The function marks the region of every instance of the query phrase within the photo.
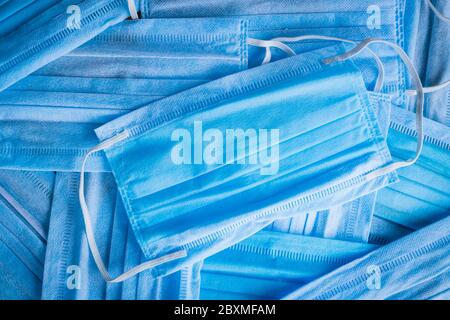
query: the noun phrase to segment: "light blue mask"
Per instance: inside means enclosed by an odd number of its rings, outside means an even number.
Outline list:
[[[54,3],[46,1],[43,7],[36,10],[33,6],[30,11],[37,15],[22,24],[13,32],[9,32],[1,38],[0,55],[0,92],[36,70],[83,44],[108,28],[124,20],[132,14],[136,19],[134,1],[122,0],[63,0]],[[24,22],[23,18],[19,16],[18,20]]]
[[[58,0],[42,0],[38,1],[30,0],[5,0],[0,3],[0,38],[6,36],[17,29],[21,26],[26,23],[33,18],[38,16],[47,10],[58,2]]]
[[[299,287],[353,260],[358,258],[375,249],[374,245],[325,239],[268,231],[262,231],[249,238],[229,248],[206,259],[201,272],[201,284],[200,299],[278,299]]]
[[[54,176],[54,172],[39,172],[12,170],[0,170],[0,194],[9,204],[9,205],[23,221],[27,223],[34,232],[42,238],[46,239],[47,235],[52,197],[53,192]]]
[[[0,267],[0,299],[40,299],[41,292],[47,235],[47,223],[50,209],[50,198],[53,187],[53,176],[49,173],[36,173],[24,171],[12,171],[0,170],[0,254],[1,258]]]
[[[441,12],[449,16],[450,8],[450,3],[447,1],[432,1],[436,5],[430,6],[430,0],[425,0],[433,11],[432,18],[433,16],[431,29],[422,27],[423,30],[428,30],[430,34],[428,50],[429,52],[426,64],[426,74],[424,78],[424,86],[435,86],[437,90],[427,96],[425,107],[425,116],[438,122],[442,123],[447,126],[450,126],[450,67],[447,59],[445,57],[450,57],[450,49],[448,45],[450,41],[450,18],[442,16]]]
[[[406,37],[408,48],[408,52],[415,64],[419,74],[424,84],[428,89],[429,95],[426,96],[424,113],[425,117],[429,118],[446,125],[450,127],[450,103],[448,98],[450,95],[450,70],[446,57],[450,56],[450,51],[447,44],[450,40],[450,20],[449,15],[450,5],[448,1],[442,0],[422,0],[418,1],[408,1],[408,11],[405,18],[407,22]],[[414,97],[410,98],[409,110],[414,111]]]
[[[45,265],[42,295],[42,299],[119,299],[123,300],[146,299],[198,299],[200,264],[193,267],[187,267],[169,276],[156,279],[152,278],[148,271],[122,283],[108,284],[103,280],[89,252],[86,241],[82,218],[77,197],[79,175],[74,173],[57,173],[54,198],[52,209],[47,250],[45,260]],[[96,234],[100,236],[99,247],[106,254],[102,256],[107,262],[111,272],[121,273],[139,263],[144,259],[142,252],[136,241],[120,198],[117,193],[115,183],[111,174],[105,173],[90,173],[87,177],[87,185],[90,195],[88,199],[89,204],[92,209],[92,223]],[[107,193],[107,197],[102,196]]]
[[[378,192],[375,210],[376,216],[411,230],[417,230],[449,215],[450,211],[450,128],[428,119],[424,119],[424,147],[421,156],[413,166],[403,168],[398,171],[400,182],[387,187]],[[407,159],[414,151],[415,140],[417,135],[414,123],[414,113],[394,108],[388,136],[388,144],[394,159]]]
[[[108,30],[69,54],[51,63],[0,94],[0,166],[4,168],[60,171],[79,170],[82,158],[92,145],[98,141],[93,130],[100,125],[112,120],[141,106],[178,92],[226,75],[246,69],[246,21],[235,19],[177,19],[126,21]],[[87,167],[87,171],[111,171],[104,156],[99,153]],[[99,70],[115,70],[106,75]],[[86,70],[82,71],[80,66],[85,66]]]
[[[397,224],[391,221],[383,219],[378,216],[374,214],[370,228],[369,239],[369,243],[383,245],[387,244],[404,236],[412,232],[413,230]]]
[[[450,217],[447,217],[372,252],[361,258],[347,264],[320,278],[315,280],[286,296],[285,299],[313,299],[317,300],[330,299],[384,299],[393,298],[397,295],[412,298],[432,298],[442,292],[448,291],[448,281],[442,289],[440,278],[448,274],[450,267]],[[421,294],[418,297],[414,295],[420,293],[419,288],[426,285],[431,286],[436,285],[435,289],[428,288],[429,296]]]
[[[271,224],[267,229],[281,232],[285,232],[310,236],[349,241],[353,241],[366,243],[368,240],[376,197],[376,193],[361,197],[343,205],[335,207],[331,209],[317,212],[307,213],[301,212],[293,218],[278,220]],[[377,93],[369,93],[369,98],[372,106],[377,115],[379,125],[384,136],[386,136],[388,128],[391,108],[391,97],[385,94]]]
[[[450,270],[446,269],[448,270],[428,280],[401,291],[393,295],[388,297],[387,299],[392,300],[449,300],[450,296],[450,290],[449,286],[450,280]]]
[[[396,176],[390,163],[390,156],[359,71],[350,60],[330,65],[323,63],[324,57],[336,56],[340,47],[333,47],[279,61],[214,81],[158,101],[107,124],[96,130],[102,143],[90,151],[86,157],[97,151],[105,150],[134,231],[151,268],[154,276],[162,275],[199,260],[239,241],[261,229],[275,219],[292,216],[301,207],[306,212],[344,203],[396,181]],[[253,128],[279,131],[279,137],[273,134],[258,147],[254,141],[247,146],[240,143],[228,148],[227,166],[211,160],[216,152],[204,153],[212,157],[199,164],[179,164],[180,157],[184,159],[178,134],[185,134],[185,139],[195,125],[197,134],[200,125],[200,120],[204,132],[217,127],[216,133],[231,128]],[[85,219],[89,243],[96,261],[106,280],[117,281],[131,276],[145,266],[139,266],[115,279],[109,275],[101,259],[89,226],[89,214],[84,199],[83,179],[80,183],[80,201]],[[191,155],[198,161],[202,154],[193,151]],[[279,152],[278,159],[266,159]],[[252,164],[256,156],[264,161]],[[189,141],[187,148],[193,147]]]
[[[405,0],[392,1],[388,0],[336,1],[331,0],[299,1],[281,0],[242,2],[234,0],[216,1],[197,1],[159,0],[141,3],[141,11],[144,18],[174,18],[232,16],[249,20],[249,37],[260,39],[284,38],[311,34],[343,38],[359,42],[367,38],[380,38],[400,45],[404,44],[404,20]],[[406,71],[396,55],[384,46],[375,45],[371,48],[380,56],[387,69],[391,71],[386,77],[384,92],[392,93],[397,92],[403,93],[406,87]],[[335,44],[331,41],[327,42],[311,40],[290,44],[298,54]],[[373,78],[377,73],[377,68],[370,56],[362,55],[357,63],[366,78]],[[249,62],[251,67],[259,64],[264,53],[256,48],[249,47]],[[285,57],[281,51],[273,50],[274,60]],[[374,82],[367,87],[373,88]]]

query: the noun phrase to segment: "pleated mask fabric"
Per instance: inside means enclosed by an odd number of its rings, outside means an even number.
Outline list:
[[[146,104],[181,91],[247,68],[246,22],[239,19],[218,18],[214,19],[177,19],[125,21],[111,28],[82,46],[42,68],[0,94],[0,168],[37,170],[78,171],[83,157],[89,148],[97,142],[94,131],[96,127]],[[111,168],[102,154],[95,156],[87,168],[88,171],[109,172]]]
[[[102,278],[93,260],[88,248],[77,195],[79,175],[75,173],[62,173],[56,173],[55,192],[51,215],[48,244],[46,252],[42,294],[43,299],[59,300],[63,299],[72,300],[81,300],[92,299],[101,300],[190,299],[198,299],[199,286],[200,264],[185,268],[169,276],[155,279],[147,272],[142,273],[135,277],[121,283],[107,284]],[[113,177],[110,173],[90,173],[87,179],[87,186],[92,197],[88,200],[93,210],[92,215],[94,223],[94,228],[100,240],[99,245],[105,254],[104,258],[108,263],[109,268],[114,272],[120,273],[140,262],[144,259],[142,252],[129,225],[128,219],[117,191]],[[109,196],[100,198],[104,193]]]
[[[108,28],[130,17],[130,8],[127,0],[74,0],[50,1],[44,0],[41,6],[30,5],[20,9],[21,1],[11,1],[12,8],[7,8],[5,16],[15,11],[21,12],[22,9],[33,14],[27,19],[20,15],[12,14],[11,19],[7,19],[0,22],[6,26],[6,31],[1,39],[0,54],[0,91],[2,91],[33,72],[83,44]],[[11,32],[10,20],[15,26],[15,30]],[[16,16],[21,25],[15,24]]]
[[[205,259],[201,274],[201,284],[200,299],[230,299],[234,300],[247,299],[279,299],[288,293],[305,284],[351,261],[360,257],[377,248],[377,246],[368,244],[326,239],[269,231],[262,231],[249,238],[234,245],[215,255]]]
[[[89,152],[104,149],[113,171],[132,226],[142,250],[148,259],[172,257],[185,252],[187,257],[160,264],[151,271],[154,276],[170,273],[187,264],[195,262],[255,233],[277,218],[288,217],[298,212],[299,207],[306,211],[325,209],[324,206],[341,204],[374,191],[397,180],[394,172],[367,181],[364,175],[390,163],[390,156],[359,71],[350,60],[331,65],[323,64],[324,57],[336,55],[344,47],[338,46],[279,61],[214,81],[158,101],[103,126],[95,131],[103,143]],[[272,175],[261,175],[264,165],[256,166],[229,164],[178,165],[171,161],[171,144],[161,143],[162,136],[171,141],[172,130],[190,128],[197,120],[201,120],[206,130],[218,126],[219,130],[228,126],[268,128],[274,124],[286,133],[281,135],[279,172]],[[87,207],[82,203],[84,192],[81,183],[80,196],[84,216],[88,217]],[[191,186],[200,182],[203,187],[194,191]],[[240,154],[249,148],[237,149]],[[270,147],[278,145],[271,141]],[[218,213],[212,216],[211,209]],[[197,109],[203,111],[199,117]],[[293,117],[295,111],[300,113]]]
[[[431,299],[448,291],[448,282],[442,288],[440,279],[448,274],[450,266],[450,217],[447,217],[378,249],[333,271],[326,275],[313,281],[284,297],[286,299],[312,299],[316,300],[341,299],[387,299],[397,295],[406,296],[410,299],[417,297]],[[426,283],[430,286],[435,285],[434,289],[428,288],[424,294],[417,288],[424,288]]]

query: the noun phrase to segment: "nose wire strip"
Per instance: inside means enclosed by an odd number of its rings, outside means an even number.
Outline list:
[[[251,38],[248,38],[247,43],[254,46],[262,47],[266,49],[266,53],[262,64],[270,63],[271,59],[271,53],[270,48],[273,47],[279,48],[291,56],[296,53],[288,46],[283,42],[296,42],[310,40],[314,40],[335,41],[348,43],[357,44],[357,42],[351,40],[335,37],[316,35],[303,35],[305,36],[291,37],[280,37],[274,38],[270,40],[263,40]],[[367,48],[368,52],[372,55],[377,63],[378,75],[374,90],[376,92],[380,92],[383,86],[384,80],[384,76],[385,72],[383,64],[380,58],[369,48]]]
[[[89,247],[96,265],[105,281],[109,283],[116,283],[124,281],[146,270],[167,262],[187,256],[186,255],[186,251],[182,250],[151,260],[145,262],[133,268],[114,278],[109,274],[102,259],[95,239],[89,212],[85,198],[84,191],[84,186],[85,166],[89,156],[94,153],[105,149],[129,137],[128,131],[123,131],[123,132],[103,142],[89,150],[83,160],[80,175],[79,198],[82,213],[85,226],[86,235]]]
[[[416,126],[418,134],[417,140],[417,149],[414,157],[408,160],[392,163],[386,166],[372,172],[367,175],[367,179],[368,181],[391,172],[403,167],[409,166],[415,163],[420,156],[422,151],[424,138],[423,133],[423,118],[424,96],[424,90],[419,76],[411,61],[405,52],[401,47],[394,43],[381,39],[369,38],[359,44],[353,49],[341,55],[335,57],[324,59],[324,63],[328,64],[337,61],[343,61],[359,54],[364,48],[373,43],[379,43],[384,44],[394,49],[409,70],[412,81],[415,85],[417,94],[416,107]]]

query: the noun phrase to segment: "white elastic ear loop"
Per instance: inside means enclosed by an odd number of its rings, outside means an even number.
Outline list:
[[[84,194],[84,183],[85,167],[88,157],[92,154],[98,151],[103,150],[128,137],[128,132],[125,131],[105,141],[88,151],[83,160],[80,175],[79,198],[81,208],[84,221],[86,234],[89,247],[95,262],[104,280],[109,283],[116,283],[124,281],[136,275],[141,272],[172,260],[178,259],[186,256],[186,251],[184,250],[179,251],[163,256],[159,258],[147,261],[114,278],[111,277],[107,270],[99,252],[92,228],[92,224]]]
[[[429,87],[424,87],[424,93],[426,94],[433,93],[437,91],[441,90],[449,86],[450,86],[450,80],[447,81],[441,84]],[[417,91],[415,90],[407,90],[406,93],[409,96],[415,96],[417,95]]]
[[[277,48],[283,51],[289,55],[290,56],[294,56],[297,54],[290,47],[279,41],[265,40],[258,39],[254,38],[247,38],[247,44],[268,49],[270,53],[270,48],[273,47]],[[270,62],[270,58],[269,61],[266,61],[267,57],[267,53],[266,51],[266,55],[262,63],[263,64]]]
[[[270,40],[261,40],[257,39],[249,38],[247,42],[248,44],[260,47],[264,47],[266,49],[266,53],[262,64],[270,63],[271,59],[271,54],[270,47],[276,47],[286,52],[285,47],[290,48],[288,49],[294,53],[289,55],[295,55],[295,53],[290,47],[286,46],[283,42],[296,42],[308,40],[315,40],[336,41],[348,43],[357,44],[357,42],[351,40],[335,37],[316,35],[303,35],[305,36],[289,37],[280,37],[274,38]],[[383,86],[385,73],[384,66],[380,58],[369,48],[367,48],[368,52],[373,56],[377,64],[378,75],[374,90],[376,92],[380,92]]]
[[[445,16],[440,12],[437,9],[430,0],[425,0],[427,4],[437,17],[441,20],[446,23],[450,23],[450,18],[449,18]]]
[[[133,0],[128,0],[128,6],[131,18],[134,20],[138,20],[139,18],[135,3],[135,1]]]
[[[396,162],[379,169],[373,171],[367,175],[367,179],[370,180],[379,177],[403,167],[409,166],[415,163],[420,156],[422,151],[424,138],[423,133],[423,118],[424,96],[424,90],[419,76],[416,70],[408,56],[401,47],[394,43],[385,40],[368,38],[353,49],[348,52],[338,56],[330,58],[324,60],[325,63],[331,63],[337,61],[342,61],[352,57],[358,54],[369,45],[373,43],[380,43],[388,45],[395,50],[407,67],[417,92],[416,111],[416,124],[418,135],[417,139],[418,139],[415,157],[405,161]]]

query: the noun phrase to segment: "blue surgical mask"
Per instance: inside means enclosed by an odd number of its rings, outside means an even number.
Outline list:
[[[59,171],[78,170],[83,156],[97,141],[93,130],[100,125],[151,102],[217,78],[243,70],[247,68],[246,47],[246,22],[238,19],[219,18],[215,19],[177,19],[126,21],[108,30],[69,54],[51,63],[0,94],[1,139],[0,148],[1,164],[2,168]],[[111,171],[104,155],[98,154],[88,166],[88,171]],[[113,74],[100,74],[98,70],[114,70]],[[86,66],[86,72],[80,72],[80,66]],[[163,60],[165,65],[158,65]]]
[[[78,174],[72,173],[56,173],[54,201],[52,207],[47,250],[45,260],[42,295],[42,299],[118,299],[130,300],[139,299],[198,299],[200,264],[184,268],[178,272],[155,280],[148,272],[144,272],[133,278],[122,283],[108,284],[103,280],[89,252],[77,197],[79,178]],[[90,173],[87,178],[87,187],[91,195],[88,200],[92,210],[92,220],[94,229],[101,238],[99,244],[111,272],[121,273],[133,266],[142,262],[144,257],[131,229],[121,200],[117,193],[115,183],[111,174],[105,173]],[[99,197],[105,193],[108,197]]]
[[[267,39],[312,34],[344,38],[359,42],[366,38],[381,38],[402,45],[404,41],[404,24],[403,19],[405,7],[405,0],[394,1],[384,0],[374,2],[370,0],[354,1],[347,0],[343,1],[324,0],[308,1],[273,0],[248,3],[234,0],[216,1],[199,1],[159,0],[140,4],[142,16],[146,18],[173,18],[232,16],[249,20],[249,38]],[[373,49],[381,58],[387,69],[392,71],[386,77],[384,92],[390,93],[399,92],[403,93],[406,86],[406,71],[396,55],[390,50],[383,46],[374,45]],[[335,44],[333,42],[311,41],[291,44],[296,53],[305,52]],[[357,63],[366,78],[372,78],[378,73],[371,57],[362,55]],[[256,48],[249,47],[249,62],[251,67],[259,64],[264,53]],[[274,50],[274,59],[284,58],[283,52]]]
[[[53,190],[54,176],[54,172],[39,172],[16,170],[0,170],[0,195],[16,213],[36,234],[45,239],[47,235]]]
[[[450,278],[450,270],[447,269],[444,273],[441,273],[435,277],[434,277],[429,280],[425,281],[396,293],[393,295],[386,298],[388,300],[448,300],[450,296],[450,290],[449,286]]]
[[[58,0],[42,0],[38,1],[30,0],[23,0],[19,1],[9,0],[3,0],[0,5],[0,37],[4,37],[11,33],[30,20],[38,16],[47,10],[58,2]]]
[[[408,11],[405,19],[408,21],[405,36],[408,52],[412,58],[423,82],[425,87],[429,87],[429,93],[426,97],[424,115],[429,118],[450,127],[450,103],[448,98],[450,94],[450,69],[446,58],[450,53],[447,43],[450,41],[450,19],[448,13],[450,9],[450,5],[448,1],[422,0],[420,1],[408,1]],[[409,101],[409,110],[414,111],[414,96]]]
[[[48,195],[52,188],[52,179],[51,174],[45,174],[21,171],[10,171],[0,170],[0,254],[1,258],[0,269],[0,299],[40,299],[41,293],[47,235],[46,221],[50,211]]]
[[[387,244],[404,236],[414,231],[413,230],[395,223],[392,221],[386,220],[374,214],[371,224],[370,223],[369,243],[383,245]]]
[[[375,249],[374,245],[317,238],[277,232],[262,231],[249,238],[229,248],[206,259],[201,272],[201,282],[200,299],[278,299],[299,287],[347,263],[362,256]]]
[[[124,20],[135,12],[135,1],[119,0],[64,0],[58,2],[44,11],[40,10],[34,11],[38,14],[15,30],[1,38],[0,55],[0,92],[36,70],[83,44],[108,28]]]
[[[327,210],[316,212],[307,213],[301,212],[293,218],[278,220],[271,224],[267,229],[281,232],[285,232],[310,236],[349,241],[364,242],[368,242],[376,197],[376,193],[361,197],[350,202]],[[371,92],[369,96],[372,106],[377,115],[379,125],[384,136],[386,136],[388,128],[391,108],[391,96],[384,94]]]
[[[431,93],[427,96],[425,107],[425,116],[450,127],[450,68],[448,63],[446,57],[450,56],[450,50],[448,44],[450,40],[450,18],[442,17],[444,12],[449,17],[450,5],[449,1],[433,1],[430,7],[430,0],[425,0],[428,4],[433,12],[432,17],[432,24],[431,28],[422,28],[431,32],[428,49],[429,53],[426,65],[426,74],[424,80],[425,86],[436,86],[440,84],[445,86],[435,92]]]
[[[360,73],[354,64],[348,60],[329,65],[322,62],[325,57],[335,56],[343,47],[334,47],[279,61],[214,81],[158,101],[103,126],[95,131],[103,143],[90,151],[84,161],[95,151],[105,150],[137,239],[148,261],[147,267],[155,267],[151,273],[156,276],[172,272],[187,264],[197,261],[251,235],[275,219],[292,216],[301,206],[306,212],[340,204],[374,191],[396,180],[389,154]],[[266,129],[263,134],[279,128],[279,136],[261,138],[262,146],[240,144],[230,147],[226,165],[211,161],[220,149],[216,146],[216,152],[205,153],[207,162],[200,161],[198,151],[181,150],[181,135],[188,139],[191,131],[198,137],[199,130],[216,135],[230,127]],[[141,265],[114,279],[108,274],[95,245],[94,234],[88,232],[88,238],[94,257],[106,280],[118,281],[129,277],[146,267]],[[89,214],[84,198],[83,179],[80,183],[80,201],[88,230]],[[249,158],[256,156],[264,161],[251,165]],[[278,157],[268,160],[268,156],[279,153]],[[185,156],[193,156],[192,165]],[[191,148],[195,143],[188,142],[186,147]]]
[[[450,170],[450,128],[431,120],[424,119],[424,147],[421,156],[415,165],[397,170],[401,181],[378,192],[375,210],[376,216],[411,230],[417,230],[449,215],[450,209],[450,178],[448,174]],[[393,108],[392,116],[388,138],[388,144],[394,159],[407,159],[414,151],[417,133],[414,123],[415,114],[398,108]]]
[[[449,272],[450,266],[449,251],[450,245],[450,217],[447,217],[376,250],[333,271],[326,275],[311,282],[286,296],[285,299],[312,299],[316,300],[341,299],[386,299],[400,293],[405,296],[409,293],[418,293],[417,288],[427,282],[431,285],[442,275]],[[436,281],[437,289],[432,291],[443,291],[448,290],[448,281],[444,288],[440,288],[440,281]],[[414,295],[408,298],[417,298]],[[432,296],[437,294],[433,292]]]

